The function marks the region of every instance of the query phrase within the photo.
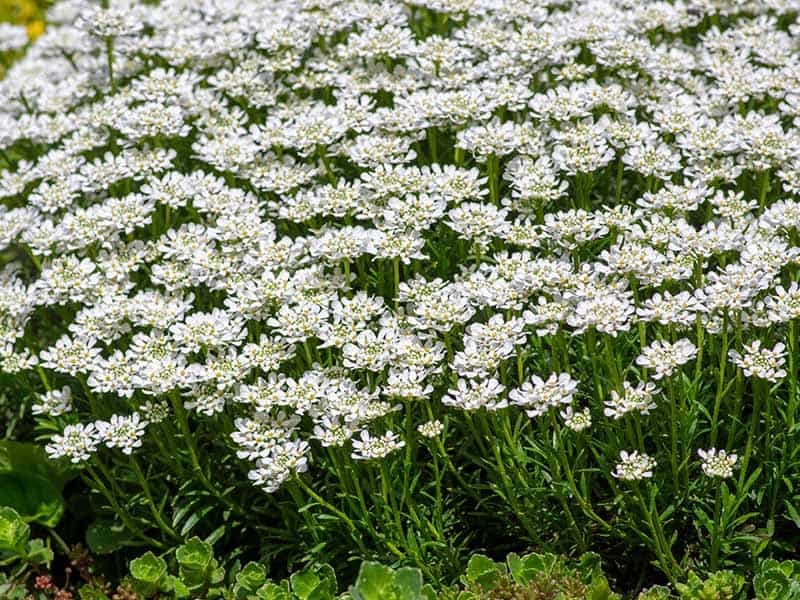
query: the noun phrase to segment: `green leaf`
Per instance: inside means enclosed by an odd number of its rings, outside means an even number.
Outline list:
[[[17,471],[0,472],[0,505],[7,506],[14,508],[26,522],[37,522],[48,527],[53,527],[57,524],[64,512],[64,502],[59,489],[46,478],[33,472]]]
[[[609,600],[617,598],[619,597],[611,591],[608,581],[605,577],[599,574],[595,574],[592,578],[588,595],[588,600]]]
[[[478,554],[474,554],[470,559],[467,566],[466,578],[468,583],[479,585],[483,590],[491,590],[496,586],[500,578],[504,573],[503,565],[492,560],[484,555]]]
[[[788,561],[779,562],[773,559],[768,559],[761,562],[759,566],[759,571],[753,579],[753,586],[757,600],[800,600],[800,561]]]
[[[435,590],[431,584],[425,584],[421,590],[421,597],[427,600],[437,600],[438,597]]]
[[[24,554],[25,546],[28,541],[30,533],[30,528],[13,507],[0,506],[0,552],[10,552],[20,555]]]
[[[420,570],[412,567],[405,567],[396,571],[394,578],[394,586],[396,589],[396,597],[400,600],[418,600],[422,597],[421,592],[423,584],[423,578]]]
[[[175,599],[188,599],[191,594],[190,590],[179,578],[172,575],[169,575],[166,580],[166,585],[167,591],[171,592]]]
[[[211,546],[197,537],[193,537],[184,544],[178,547],[176,551],[176,558],[181,568],[186,571],[201,573],[205,573],[209,568],[213,559],[213,552]]]
[[[637,600],[669,600],[671,593],[671,591],[669,587],[661,585],[655,585],[641,592],[637,598]]]
[[[552,572],[559,560],[558,556],[551,554],[530,554],[520,557],[516,553],[512,553],[507,556],[506,563],[514,581],[518,584],[524,586],[537,577],[547,576]]]
[[[140,557],[130,562],[130,571],[137,593],[147,598],[152,596],[161,589],[167,578],[167,566],[165,561],[161,558],[149,551]]]
[[[292,600],[292,595],[289,591],[289,582],[284,580],[279,584],[269,581],[259,588],[255,596],[260,600]]]
[[[800,528],[800,513],[796,507],[787,499],[785,499],[784,504],[786,508],[790,518],[792,520],[796,527]]]
[[[322,565],[316,569],[310,568],[306,569],[294,574],[290,577],[291,589],[293,594],[302,600],[331,600],[336,596],[337,586],[334,570],[328,565]]]
[[[86,533],[86,541],[89,548],[94,554],[108,554],[116,551],[125,546],[131,539],[130,533],[122,525],[118,525],[108,520],[96,521],[89,526]]]
[[[35,565],[48,564],[53,560],[54,556],[53,552],[49,547],[45,546],[44,541],[39,537],[28,542],[26,550],[26,561]]]
[[[60,492],[66,483],[78,475],[79,469],[71,464],[67,464],[49,459],[45,451],[40,445],[33,443],[26,443],[8,440],[1,440],[0,445],[0,472],[6,472],[19,471],[38,475],[46,479]]]
[[[361,566],[352,593],[355,600],[391,600],[395,598],[394,585],[394,571],[390,568],[373,561],[364,561]]]
[[[80,600],[109,600],[109,597],[101,590],[91,585],[85,585],[80,588],[79,589],[78,593]]]
[[[233,592],[237,600],[244,600],[247,596],[256,594],[257,590],[266,582],[266,568],[262,564],[254,562],[249,562],[236,576],[236,582],[234,586]]]

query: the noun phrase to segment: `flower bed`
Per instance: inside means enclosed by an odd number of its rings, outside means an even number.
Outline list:
[[[798,405],[800,78],[797,6],[787,0],[706,2],[425,0],[395,1],[110,2],[108,6],[69,0],[48,9],[48,27],[0,82],[0,366],[7,419],[0,455],[1,499],[30,522],[84,541],[115,571],[144,549],[165,554],[197,535],[229,563],[257,559],[278,578],[308,563],[329,563],[352,579],[359,559],[417,567],[432,584],[451,584],[479,549],[498,559],[510,552],[599,553],[612,580],[627,592],[654,582],[687,585],[688,578],[732,568],[748,581],[762,559],[791,558],[798,544],[800,475]]]

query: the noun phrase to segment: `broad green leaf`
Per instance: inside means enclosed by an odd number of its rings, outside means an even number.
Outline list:
[[[327,582],[326,584],[331,591],[331,595],[336,595],[338,591],[338,582],[334,568],[328,564],[322,564],[317,567],[317,572],[321,579]]]
[[[189,589],[179,578],[172,575],[169,575],[166,579],[166,585],[167,591],[171,592],[172,596],[176,599],[189,599],[191,594]]]
[[[390,568],[373,561],[365,561],[361,565],[357,579],[352,591],[353,597],[357,600],[392,600],[395,598],[394,585],[394,571]]]
[[[669,587],[661,585],[656,585],[641,592],[637,598],[637,600],[669,600],[671,595],[671,591]]]
[[[123,547],[131,540],[130,533],[122,526],[106,520],[96,521],[89,526],[86,533],[86,541],[89,548],[94,554],[109,554]]]
[[[470,559],[467,566],[466,578],[468,583],[477,584],[484,590],[489,590],[494,588],[503,573],[502,565],[481,554],[475,554]]]
[[[30,533],[30,529],[28,525],[17,512],[13,508],[5,506],[0,506],[0,552],[9,552],[21,555],[24,553],[25,546],[28,541]]]
[[[608,581],[605,577],[597,573],[592,579],[588,596],[588,600],[611,600],[619,597],[611,591]]]
[[[396,597],[400,600],[418,600],[422,597],[421,592],[423,581],[422,573],[419,569],[410,567],[405,567],[397,570],[394,576],[394,586],[397,592]]]
[[[315,568],[309,568],[294,574],[290,577],[291,589],[293,594],[302,600],[330,600],[336,595],[337,589],[337,585],[335,573],[331,566],[326,564]]]
[[[526,585],[535,578],[549,575],[553,570],[559,559],[556,555],[550,554],[530,554],[520,557],[516,553],[512,553],[507,556],[507,561],[508,568],[515,582],[520,585]]]
[[[590,581],[595,575],[602,575],[602,560],[599,554],[592,552],[585,552],[578,558],[577,565],[578,574],[581,575],[584,581]]]
[[[46,479],[56,488],[61,491],[66,483],[78,475],[79,469],[72,465],[49,459],[45,451],[40,445],[33,443],[27,443],[8,440],[1,440],[0,445],[0,472],[20,471],[39,475]]]
[[[425,584],[421,590],[421,597],[427,600],[437,600],[437,594],[435,590],[431,584]]]
[[[28,542],[26,549],[26,560],[30,563],[37,565],[48,564],[53,560],[54,556],[53,551],[45,545],[42,539],[36,538]]]
[[[14,508],[26,522],[37,522],[48,527],[53,527],[57,524],[64,512],[64,503],[60,490],[44,477],[33,472],[17,471],[5,471],[0,473],[0,505]]]
[[[140,557],[130,562],[130,572],[133,579],[137,593],[147,598],[152,596],[161,589],[162,585],[166,582],[167,574],[167,566],[165,561],[161,558],[149,551]]]
[[[292,595],[289,591],[289,586],[288,581],[284,581],[279,584],[269,581],[259,588],[256,594],[257,600],[292,600]]]
[[[255,595],[257,591],[266,581],[266,568],[262,564],[254,562],[249,562],[236,576],[236,581],[233,592],[237,600],[244,600],[250,595]]]
[[[292,593],[301,600],[307,600],[309,598],[320,583],[320,580],[316,573],[310,568],[291,574],[290,579]]]
[[[108,596],[101,590],[96,587],[89,585],[84,585],[79,589],[78,594],[80,600],[110,600]]]
[[[178,547],[175,554],[180,567],[184,570],[201,573],[205,573],[210,566],[213,558],[213,554],[212,547],[197,537],[193,537],[184,544]]]

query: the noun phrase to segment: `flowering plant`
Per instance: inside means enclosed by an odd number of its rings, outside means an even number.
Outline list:
[[[92,518],[122,531],[112,545],[166,550],[193,537],[286,564],[320,559],[338,566],[354,556],[414,564],[432,581],[455,577],[471,548],[535,545],[558,551],[596,551],[616,560],[617,568],[652,567],[674,583],[692,568],[715,571],[725,563],[784,553],[798,542],[800,472],[797,377],[800,253],[800,71],[796,4],[788,0],[638,2],[618,0],[383,0],[247,0],[210,3],[62,0],[48,10],[49,27],[0,83],[0,368],[15,417],[15,436],[37,438],[52,460],[77,466]],[[14,42],[13,30],[0,29],[0,45]]]

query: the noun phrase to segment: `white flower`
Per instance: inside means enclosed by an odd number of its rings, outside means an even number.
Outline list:
[[[366,460],[383,458],[394,451],[404,447],[406,442],[399,439],[399,435],[389,431],[378,437],[374,437],[366,430],[362,430],[358,439],[352,439],[353,450],[350,457],[359,460]]]
[[[616,420],[631,412],[636,412],[647,415],[657,406],[653,399],[653,397],[658,391],[654,383],[650,382],[645,383],[641,382],[634,387],[626,380],[623,384],[623,393],[619,394],[616,390],[611,390],[610,395],[610,400],[605,401],[604,415],[612,418]]]
[[[509,399],[512,404],[524,408],[527,415],[532,418],[543,415],[551,408],[571,403],[578,384],[568,373],[552,373],[546,381],[535,375],[520,387],[509,392]]]
[[[642,354],[636,358],[636,364],[647,368],[654,369],[653,378],[657,380],[673,374],[677,367],[691,361],[697,354],[697,347],[687,339],[681,339],[673,343],[662,340],[656,340],[647,347],[642,349]]]
[[[29,41],[28,35],[24,26],[18,25],[13,25],[9,23],[0,23],[0,52],[14,51],[24,47]]]
[[[702,469],[705,475],[710,477],[725,478],[731,477],[733,473],[733,468],[736,464],[739,457],[735,454],[727,454],[724,449],[719,450],[712,448],[707,450],[702,449],[698,449],[697,452],[702,461]]]
[[[560,411],[560,414],[563,419],[566,426],[573,431],[580,432],[590,427],[592,423],[592,419],[590,409],[586,406],[582,411],[575,412],[572,406],[567,406],[564,410]]]
[[[731,349],[728,354],[737,366],[741,368],[746,376],[752,376],[774,382],[784,378],[787,374],[786,370],[782,368],[785,363],[785,344],[777,343],[772,349],[762,348],[760,340],[756,340],[750,344],[744,346],[744,356]]]
[[[50,442],[45,448],[48,455],[51,459],[59,458],[66,455],[72,463],[79,463],[88,460],[100,442],[94,423],[90,423],[86,425],[80,424],[66,426],[62,434],[53,435]]]
[[[657,465],[656,461],[646,454],[640,454],[638,451],[628,452],[624,450],[620,452],[620,460],[612,474],[615,478],[626,480],[639,480],[652,477],[652,471]]]
[[[105,444],[108,448],[121,448],[123,453],[127,455],[131,454],[134,448],[142,447],[142,436],[144,435],[148,422],[141,419],[139,413],[135,412],[131,416],[113,415],[109,421],[98,421],[94,423],[97,430],[97,439]]]
[[[458,379],[455,389],[449,389],[447,394],[441,400],[444,405],[470,411],[483,408],[492,412],[506,407],[508,403],[505,398],[498,398],[505,388],[495,379],[478,381],[470,379]]]
[[[438,420],[434,420],[419,424],[417,427],[418,432],[423,436],[428,438],[432,438],[437,436],[442,433],[444,429],[444,425]]]
[[[147,422],[156,424],[164,421],[172,413],[168,402],[164,400],[156,401],[147,400],[139,408],[139,412]]]
[[[38,415],[42,414],[53,417],[63,415],[71,409],[71,390],[69,386],[65,386],[60,390],[52,390],[44,394],[40,395],[40,403],[32,405],[32,413]]]

